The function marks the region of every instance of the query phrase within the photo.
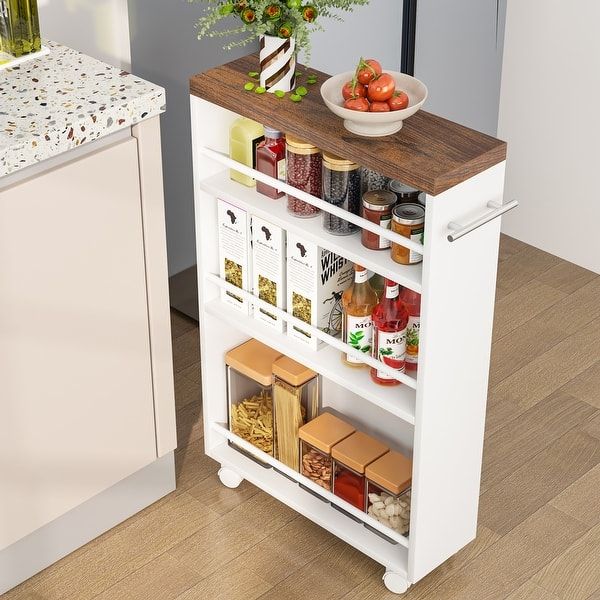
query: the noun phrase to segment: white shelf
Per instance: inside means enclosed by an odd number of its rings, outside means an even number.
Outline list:
[[[204,304],[206,313],[227,323],[251,337],[287,355],[339,385],[410,424],[414,426],[416,395],[415,390],[405,385],[391,387],[379,386],[370,379],[369,369],[355,369],[344,365],[341,360],[340,351],[332,346],[324,346],[316,351],[312,350],[284,333],[280,333],[269,328],[251,316],[245,315],[217,299]]]
[[[200,181],[200,187],[209,194],[235,204],[253,214],[287,230],[303,236],[308,240],[318,244],[366,268],[413,290],[421,293],[422,264],[410,265],[400,265],[392,260],[389,251],[380,251],[370,250],[362,245],[360,232],[347,236],[337,236],[329,234],[323,229],[321,215],[313,218],[304,219],[292,216],[287,210],[287,201],[285,196],[275,201],[257,192],[255,188],[242,185],[230,179],[228,169]]]

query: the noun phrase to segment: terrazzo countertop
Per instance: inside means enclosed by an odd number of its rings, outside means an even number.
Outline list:
[[[0,71],[0,177],[7,175],[61,153],[162,113],[165,109],[165,90],[160,87],[57,43],[46,42],[51,51],[49,55]]]

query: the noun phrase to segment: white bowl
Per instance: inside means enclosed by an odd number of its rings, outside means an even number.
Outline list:
[[[403,125],[403,121],[417,112],[426,100],[428,93],[427,87],[419,80],[411,76],[399,72],[387,71],[396,80],[396,89],[406,92],[409,98],[409,106],[402,110],[386,112],[361,112],[348,109],[343,106],[344,102],[342,94],[342,86],[353,78],[354,71],[349,71],[331,77],[321,85],[321,94],[326,105],[333,113],[344,119],[344,125],[346,129],[358,135],[370,137],[378,137],[390,135],[399,131]]]

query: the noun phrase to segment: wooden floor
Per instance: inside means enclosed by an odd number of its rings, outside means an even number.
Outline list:
[[[478,539],[408,591],[406,600],[600,600],[600,277],[506,237],[502,240]],[[179,435],[177,491],[7,594],[5,600],[186,600],[190,599],[257,600],[382,600],[399,598],[386,592],[381,582],[382,567],[245,482],[235,491],[223,488],[216,477],[217,464],[203,456],[199,383],[198,332],[193,322],[172,314]]]

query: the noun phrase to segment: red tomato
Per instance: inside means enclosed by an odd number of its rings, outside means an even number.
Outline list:
[[[380,102],[376,101],[371,103],[369,109],[370,112],[388,112],[390,111],[390,107],[388,103],[386,102]]]
[[[392,111],[401,110],[407,108],[409,104],[409,100],[408,96],[405,92],[401,91],[396,91],[393,95],[387,102],[389,106]]]
[[[376,77],[382,73],[382,69],[381,65],[377,60],[373,59],[368,59],[366,60],[360,59],[356,74],[359,82],[366,85]]]
[[[369,84],[368,95],[368,99],[373,102],[385,102],[393,96],[395,89],[395,81],[393,77],[387,73],[383,73]]]
[[[357,98],[353,98],[349,99],[344,102],[344,107],[348,109],[357,111],[366,112],[369,110],[369,103],[366,98],[359,97]]]
[[[366,97],[367,92],[364,85],[358,82],[356,82],[354,86],[352,81],[347,81],[349,82],[345,83],[342,89],[342,93],[344,100],[356,97]]]

